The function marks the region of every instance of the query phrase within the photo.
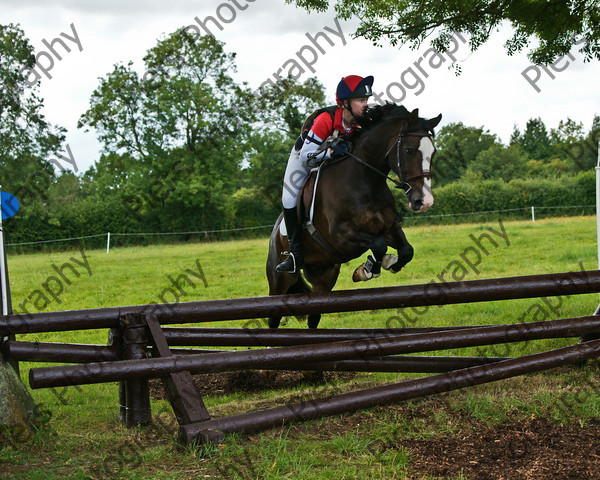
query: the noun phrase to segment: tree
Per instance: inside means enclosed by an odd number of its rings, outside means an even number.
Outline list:
[[[582,122],[576,122],[569,118],[564,121],[560,121],[557,129],[551,129],[550,136],[553,150],[556,156],[565,162],[570,172],[577,172],[586,169],[583,164],[581,156],[585,149],[585,134]]]
[[[325,88],[316,78],[310,78],[302,83],[289,77],[279,81],[272,86],[267,86],[261,91],[257,91],[255,95],[257,102],[256,107],[258,111],[261,128],[273,129],[286,135],[289,140],[294,141],[298,135],[305,120],[312,112],[318,108],[325,106]]]
[[[49,161],[50,156],[59,154],[64,140],[64,129],[50,125],[42,113],[43,101],[38,95],[39,81],[31,82],[26,73],[35,63],[34,51],[23,31],[16,24],[0,25],[0,183],[4,189],[16,195],[24,207],[45,199],[48,186],[55,181],[54,168]],[[18,218],[11,220],[18,222]]]
[[[525,175],[527,158],[522,152],[519,146],[513,145],[508,147],[495,143],[489,148],[479,153],[476,158],[476,161],[469,166],[469,171],[480,175],[480,179],[489,180],[499,179],[507,182],[516,178],[521,178]]]
[[[526,128],[521,138],[520,145],[523,150],[530,158],[538,160],[546,160],[550,158],[552,154],[552,148],[550,139],[545,125],[541,118],[539,117],[527,120]]]
[[[0,183],[4,189],[16,195],[27,215],[31,215],[33,202],[40,204],[45,198],[46,187],[54,180],[54,170],[48,159],[49,155],[58,151],[64,139],[62,129],[56,128],[48,124],[41,113],[43,102],[37,95],[38,82],[30,83],[25,72],[35,64],[34,51],[23,31],[16,24],[0,25]],[[34,423],[39,413],[30,393],[20,379],[16,371],[0,355],[0,429],[15,433],[27,434],[32,432]],[[16,222],[23,223],[23,211],[21,214],[9,220],[12,230]],[[5,340],[0,336],[0,344]]]
[[[517,124],[514,124],[512,133],[509,141],[509,145],[513,145],[517,144],[520,145],[522,142],[522,138],[523,138],[522,134],[519,129]]]
[[[194,35],[182,28],[160,40],[144,57],[147,72],[142,78],[132,69],[132,64],[115,66],[92,94],[90,107],[81,117],[78,126],[96,128],[105,154],[90,175],[91,179],[99,178],[105,193],[111,190],[119,194],[131,210],[152,219],[158,229],[178,229],[225,227],[233,216],[227,213],[231,195],[239,185],[239,174],[249,131],[249,102],[250,92],[235,84],[231,76],[235,70],[234,55],[225,52],[223,44],[210,35]]]
[[[299,134],[306,118],[315,110],[325,105],[325,93],[323,85],[312,77],[301,83],[291,78],[286,78],[276,84],[255,93],[257,116],[260,121],[250,139],[251,152],[248,158],[248,164],[244,171],[244,185],[260,196],[275,213],[281,209],[281,197],[284,174],[291,149]]]
[[[437,150],[432,166],[435,185],[440,186],[459,179],[476,160],[479,153],[499,143],[496,136],[490,133],[482,127],[469,127],[460,122],[458,123],[450,123],[442,127],[436,136],[435,143]]]
[[[577,164],[578,154],[580,159],[578,167],[583,170],[594,168],[598,164],[599,158],[598,146],[600,139],[600,116],[595,114],[591,128],[584,140],[580,149],[572,152],[570,159]]]
[[[443,0],[390,0],[374,2],[369,0],[285,0],[308,10],[324,11],[333,5],[338,16],[344,19],[356,18],[361,22],[355,34],[379,44],[387,41],[392,45],[410,43],[416,47],[429,36],[435,33],[434,45],[441,49],[446,47],[452,34],[458,32],[469,36],[471,48],[475,50],[487,41],[492,33],[505,21],[513,28],[513,36],[506,41],[505,48],[509,55],[530,47],[528,55],[535,64],[547,64],[568,53],[575,43],[581,39],[581,50],[587,60],[600,59],[600,5],[597,1],[583,0],[483,0],[475,2],[468,0],[447,1]]]

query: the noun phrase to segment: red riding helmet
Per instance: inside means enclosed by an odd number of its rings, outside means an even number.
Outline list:
[[[341,103],[347,99],[354,98],[368,97],[372,95],[372,85],[374,80],[373,76],[362,77],[357,75],[350,75],[342,78],[337,87],[336,94],[336,102]]]

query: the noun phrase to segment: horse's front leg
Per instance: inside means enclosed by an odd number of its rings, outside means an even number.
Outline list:
[[[397,219],[392,226],[387,237],[387,243],[393,248],[397,250],[398,255],[388,254],[384,255],[382,263],[382,268],[388,270],[392,273],[397,273],[408,263],[412,260],[415,251],[408,241],[401,227],[399,219]]]
[[[370,280],[372,278],[376,278],[380,276],[383,261],[386,255],[387,245],[385,238],[381,237],[375,237],[374,235],[370,248],[373,254],[368,256],[367,261],[358,267],[354,272],[352,278],[354,282]]]

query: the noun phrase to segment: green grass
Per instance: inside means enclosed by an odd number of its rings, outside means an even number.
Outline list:
[[[475,420],[493,424],[516,418],[544,417],[560,423],[581,423],[600,418],[599,384],[594,364],[583,368],[563,368],[541,375],[531,375],[395,406],[313,421],[251,435],[229,435],[224,445],[203,448],[181,447],[176,441],[177,424],[167,401],[153,401],[154,426],[129,431],[118,423],[117,385],[109,384],[32,391],[33,397],[50,416],[49,423],[25,444],[9,438],[0,449],[0,478],[182,478],[303,478],[307,479],[402,478],[411,472],[411,453],[394,440],[459,434]],[[102,250],[85,251],[92,275],[77,265],[80,277],[68,270],[63,271],[71,283],[46,303],[36,294],[55,272],[52,265],[60,266],[74,258],[82,261],[81,251],[17,256],[8,253],[13,306],[16,313],[24,307],[36,312],[35,296],[45,311],[80,309],[156,303],[165,300],[190,301],[261,296],[268,292],[264,269],[268,238],[225,242],[136,248],[114,248],[108,255]],[[380,278],[356,285],[349,278],[361,259],[343,266],[335,290],[488,278],[596,269],[597,265],[595,216],[547,220],[406,228],[406,235],[415,248],[415,259],[396,276],[385,271]],[[593,314],[599,299],[597,294],[552,299],[550,306],[538,298],[415,309],[355,312],[324,315],[320,327],[329,328],[471,325],[513,323]],[[286,389],[204,398],[212,416],[221,416],[419,376],[407,374],[359,374],[351,381],[317,386],[306,384]],[[440,355],[522,355],[573,344],[577,339],[557,339],[432,353]],[[107,330],[20,335],[19,340],[106,344]],[[193,285],[180,278],[178,299],[167,289],[174,287],[168,277],[177,278],[188,269],[204,277],[207,283],[187,272]],[[256,326],[256,322],[207,323],[202,326]],[[477,259],[473,239],[489,233],[495,244],[485,237]],[[296,318],[288,318],[286,327],[303,326]],[[21,364],[24,381],[32,364]]]

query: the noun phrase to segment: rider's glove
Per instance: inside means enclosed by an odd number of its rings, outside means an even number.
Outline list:
[[[343,158],[341,157],[347,156],[351,149],[350,144],[344,141],[341,141],[334,144],[330,149],[330,155],[332,159]]]

